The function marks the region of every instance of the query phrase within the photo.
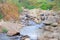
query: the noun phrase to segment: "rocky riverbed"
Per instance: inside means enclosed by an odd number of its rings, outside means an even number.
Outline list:
[[[6,33],[2,33],[2,31],[0,30],[1,31],[0,36],[0,40],[60,40],[60,35],[59,37],[60,31],[59,32],[60,28],[60,14],[59,16],[60,13],[50,10],[43,10],[35,9],[27,10],[29,9],[24,9],[22,13],[20,14],[19,19],[19,20],[15,22],[13,21],[3,21],[5,20],[1,21],[0,22],[1,30],[2,28],[6,27],[4,28],[8,29],[8,32]]]

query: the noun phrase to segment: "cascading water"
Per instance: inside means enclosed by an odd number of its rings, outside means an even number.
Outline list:
[[[35,25],[23,27],[20,31],[21,34],[23,35],[27,35],[31,38],[29,39],[37,40],[38,35],[38,31],[40,27],[41,29],[44,25],[43,22],[39,24],[37,24],[34,22],[31,24],[35,24]],[[32,22],[31,20],[30,23]]]
[[[45,19],[46,21],[47,19],[46,15],[43,14],[44,18],[45,17],[44,21],[43,20],[40,24],[36,24],[34,21],[30,20],[29,22],[30,26],[23,27],[20,31],[21,34],[24,35],[28,35],[29,36],[31,40],[37,40],[37,38],[39,34],[41,31],[37,31],[40,30],[38,29],[44,27],[44,23]]]

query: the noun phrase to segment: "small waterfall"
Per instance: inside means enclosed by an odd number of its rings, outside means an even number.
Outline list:
[[[31,38],[29,39],[37,40],[37,38],[39,34],[41,31],[37,32],[39,29],[39,28],[43,28],[45,26],[44,23],[45,20],[47,20],[47,16],[44,14],[45,19],[44,20],[44,21],[40,22],[42,23],[36,24],[34,21],[30,20],[29,22],[30,26],[23,27],[20,31],[21,34],[23,35],[27,35]]]
[[[40,27],[41,29],[44,25],[43,22],[39,24],[34,23],[36,22],[30,21],[30,25],[32,26],[28,26],[24,27],[20,30],[20,32],[22,35],[27,35],[31,38],[29,39],[37,40],[38,35],[38,31]]]

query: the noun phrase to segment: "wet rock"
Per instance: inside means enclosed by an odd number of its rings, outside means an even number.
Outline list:
[[[18,36],[22,35],[18,32],[15,34],[11,36]]]
[[[29,26],[36,25],[36,24],[33,20],[29,20],[28,24]]]
[[[10,40],[20,40],[20,36],[13,36],[8,38],[12,39]]]
[[[31,40],[28,38],[24,39],[27,40]]]
[[[31,40],[28,35],[24,35],[26,36],[22,36],[20,40]]]
[[[9,36],[14,36],[17,32],[18,34],[18,32],[14,30],[15,31],[11,30],[7,32],[8,37]]]

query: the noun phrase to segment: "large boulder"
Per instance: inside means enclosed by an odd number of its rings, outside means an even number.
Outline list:
[[[19,33],[19,31],[22,27],[23,25],[17,23],[9,22],[1,21],[0,24],[0,32],[2,32],[7,29],[8,32],[6,33],[11,36],[17,33],[18,31]]]

